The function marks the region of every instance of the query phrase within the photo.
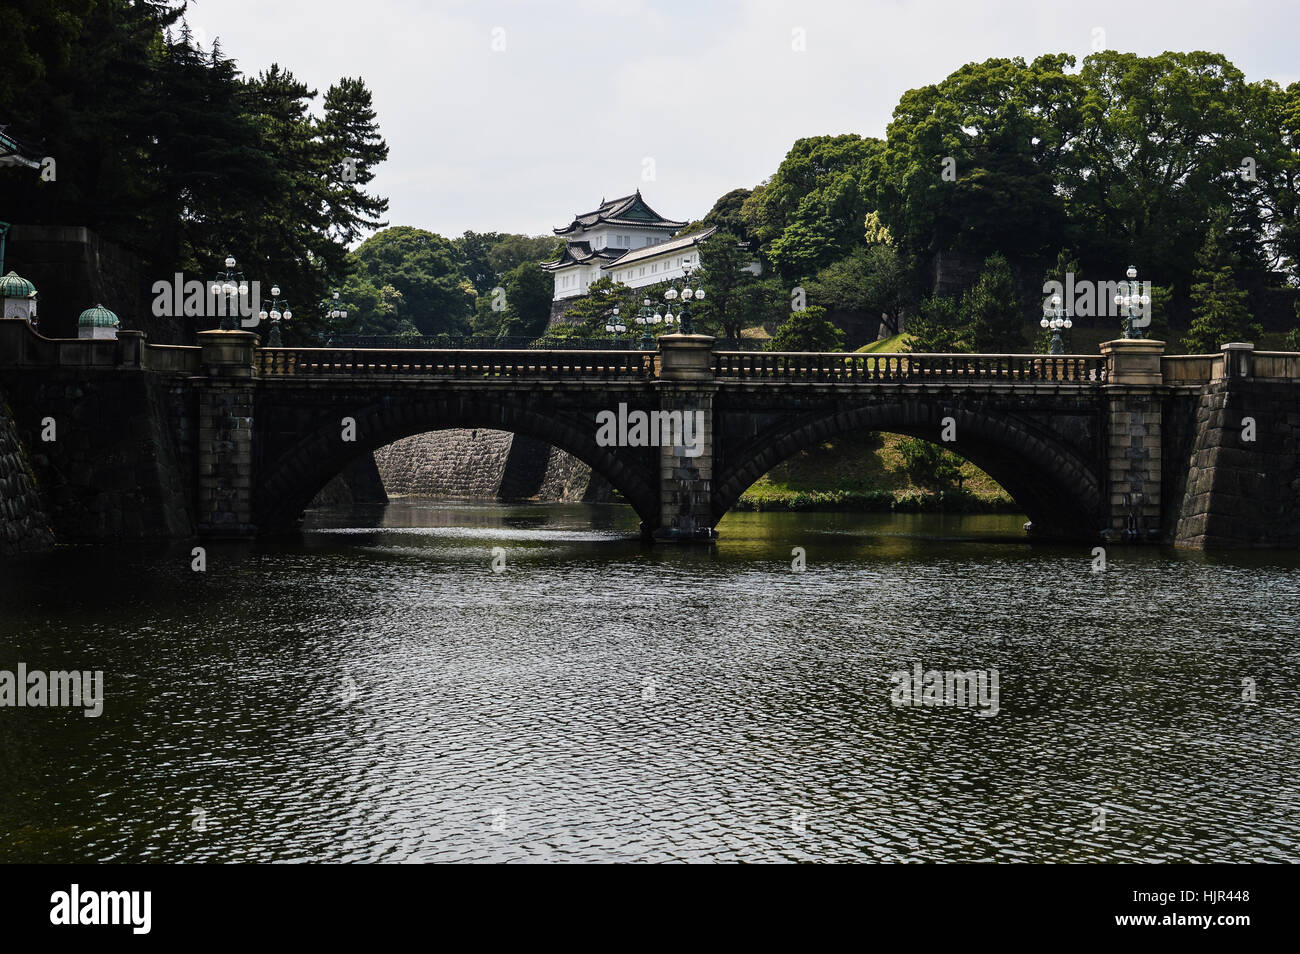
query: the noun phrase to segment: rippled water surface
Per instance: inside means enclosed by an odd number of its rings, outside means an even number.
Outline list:
[[[1275,553],[1211,555],[1111,548],[1107,572],[1093,573],[1090,548],[1029,547],[1016,517],[730,514],[715,547],[643,546],[626,508],[398,502],[363,514],[315,512],[298,541],[208,546],[206,573],[192,572],[190,547],[76,548],[0,568],[0,668],[103,669],[107,688],[104,715],[92,720],[78,710],[0,708],[0,861],[272,860],[747,860],[1297,861],[1296,820],[1300,810],[1300,557]],[[965,708],[891,706],[891,672],[923,669],[999,671],[1000,711],[992,718]],[[807,571],[791,572],[791,548],[805,548]],[[494,547],[506,568],[492,572]]]

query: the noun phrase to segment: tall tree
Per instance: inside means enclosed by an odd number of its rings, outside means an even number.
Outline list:
[[[753,190],[742,188],[738,188],[730,191],[718,199],[710,210],[701,221],[702,226],[716,226],[720,232],[728,232],[737,237],[742,243],[748,243],[750,239],[742,211],[745,200],[749,198]]]
[[[719,328],[725,338],[739,339],[743,329],[751,317],[746,307],[744,288],[757,280],[750,268],[755,257],[734,233],[718,230],[703,243],[701,258],[704,268],[700,277],[707,297],[698,309],[700,322]]]
[[[962,333],[957,300],[951,296],[935,295],[922,301],[914,314],[909,317],[906,327],[908,347],[913,352],[946,354],[969,352],[969,347],[961,338]]]
[[[850,135],[803,138],[795,143],[772,178],[742,201],[741,216],[750,235],[757,239],[775,267],[787,278],[807,276],[863,242],[861,227],[865,214],[875,206],[868,166],[884,146],[879,140]]]
[[[845,257],[821,270],[809,286],[810,298],[831,309],[845,309],[878,316],[893,335],[898,333],[903,309],[907,299],[907,275],[901,257],[895,248],[885,243],[858,248]]]
[[[329,227],[342,244],[350,245],[364,232],[384,227],[387,223],[381,219],[388,207],[388,199],[364,192],[363,187],[374,179],[376,167],[388,158],[389,148],[380,133],[370,91],[362,79],[345,77],[330,87],[325,94],[323,105],[324,112],[317,129],[326,170],[325,179]]]
[[[357,275],[378,289],[390,284],[403,296],[397,310],[398,319],[411,322],[423,335],[464,333],[468,328],[474,301],[473,287],[460,271],[460,259],[452,242],[441,236],[410,226],[396,226],[382,230],[362,243],[354,253]]]
[[[504,281],[506,312],[505,334],[535,337],[544,333],[549,321],[554,285],[552,275],[542,270],[535,262],[523,261],[506,274]]]
[[[1023,319],[1013,276],[1006,258],[998,252],[985,261],[983,270],[977,282],[963,298],[962,307],[966,320],[963,336],[971,351],[978,353],[1014,353],[1024,350]]]
[[[1062,54],[1041,56],[1027,64],[1022,58],[994,59],[965,65],[939,83],[906,92],[895,109],[875,176],[881,216],[891,232],[907,249],[922,256],[949,249],[983,257],[996,250],[1009,255],[1035,255],[1058,236],[1065,223],[1065,211],[1051,171],[1068,147],[1078,125],[1077,82],[1067,71],[1075,59]]]
[[[1186,287],[1195,253],[1204,240],[1212,207],[1230,206],[1243,157],[1255,154],[1243,134],[1248,127],[1248,91],[1242,73],[1219,53],[1166,53],[1151,57],[1106,50],[1087,57],[1077,78],[1081,89],[1081,126],[1070,150],[1062,156],[1059,175],[1083,259],[1109,263],[1115,268],[1125,261],[1140,261],[1145,272]]]
[[[1235,281],[1234,270],[1237,260],[1229,244],[1229,215],[1227,209],[1217,209],[1213,214],[1204,244],[1198,253],[1192,293],[1193,322],[1183,342],[1188,353],[1215,353],[1224,343],[1257,337],[1261,329],[1251,324],[1247,293]]]
[[[489,251],[503,238],[502,233],[466,231],[462,236],[454,240],[460,259],[462,271],[471,282],[480,295],[486,294],[498,284],[498,272],[489,258]]]

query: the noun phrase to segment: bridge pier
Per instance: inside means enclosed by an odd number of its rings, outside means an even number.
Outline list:
[[[663,442],[659,448],[660,523],[653,533],[654,540],[666,542],[708,541],[716,538],[711,504],[713,475],[714,396],[718,388],[713,371],[713,338],[709,336],[675,334],[660,336],[660,373],[655,385],[662,411],[680,415],[693,440],[690,445]]]
[[[198,389],[198,490],[196,502],[199,533],[212,537],[247,537],[256,535],[257,529],[252,516],[253,472],[254,374],[254,348],[259,338],[251,332],[213,330],[198,333],[201,351],[202,383]]]
[[[1159,541],[1162,534],[1162,509],[1163,383],[1162,364],[1165,342],[1142,339],[1121,339],[1102,343],[1101,352],[1106,359],[1107,467],[1107,485],[1105,523],[1101,530],[1103,540]]]

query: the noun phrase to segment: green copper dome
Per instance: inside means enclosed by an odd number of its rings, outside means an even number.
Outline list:
[[[11,271],[0,279],[0,297],[9,298],[23,298],[30,297],[36,294],[35,286],[29,281],[21,277],[14,271]]]
[[[116,315],[101,304],[97,305],[82,312],[78,321],[78,327],[120,327],[120,322]]]

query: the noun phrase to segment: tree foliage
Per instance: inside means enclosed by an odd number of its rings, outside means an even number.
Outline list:
[[[792,312],[768,342],[766,350],[781,352],[828,352],[843,351],[844,333],[825,318],[825,309],[820,306],[810,306],[802,310]]]
[[[401,295],[392,299],[395,305],[394,321],[411,325],[422,335],[461,334],[468,332],[476,298],[474,287],[463,275],[455,245],[444,237],[410,226],[397,226],[380,231],[361,244],[352,256],[354,271],[343,291],[343,298],[360,310],[358,331],[368,334],[377,333],[364,303],[366,285],[374,291],[390,285]]]
[[[347,245],[381,224],[388,201],[364,190],[387,153],[367,87],[361,79],[342,78],[321,97],[278,63],[246,76],[216,43],[204,50],[183,21],[184,5],[170,0],[74,0],[64,3],[26,0],[16,23],[14,10],[0,11],[0,26],[6,37],[6,68],[0,80],[0,111],[10,135],[37,146],[57,163],[57,177],[46,182],[25,168],[0,169],[0,201],[8,220],[34,224],[83,225],[138,255],[148,279],[170,278],[176,270],[206,280],[233,254],[248,279],[280,284],[296,315],[289,339],[311,332],[320,319],[316,305],[348,268]]]
[[[1213,215],[1211,225],[1204,244],[1197,254],[1197,265],[1192,292],[1193,321],[1183,343],[1189,353],[1216,353],[1223,343],[1246,340],[1260,332],[1251,324],[1247,293],[1239,287],[1234,276],[1236,258],[1229,244],[1227,209],[1217,209]]]

